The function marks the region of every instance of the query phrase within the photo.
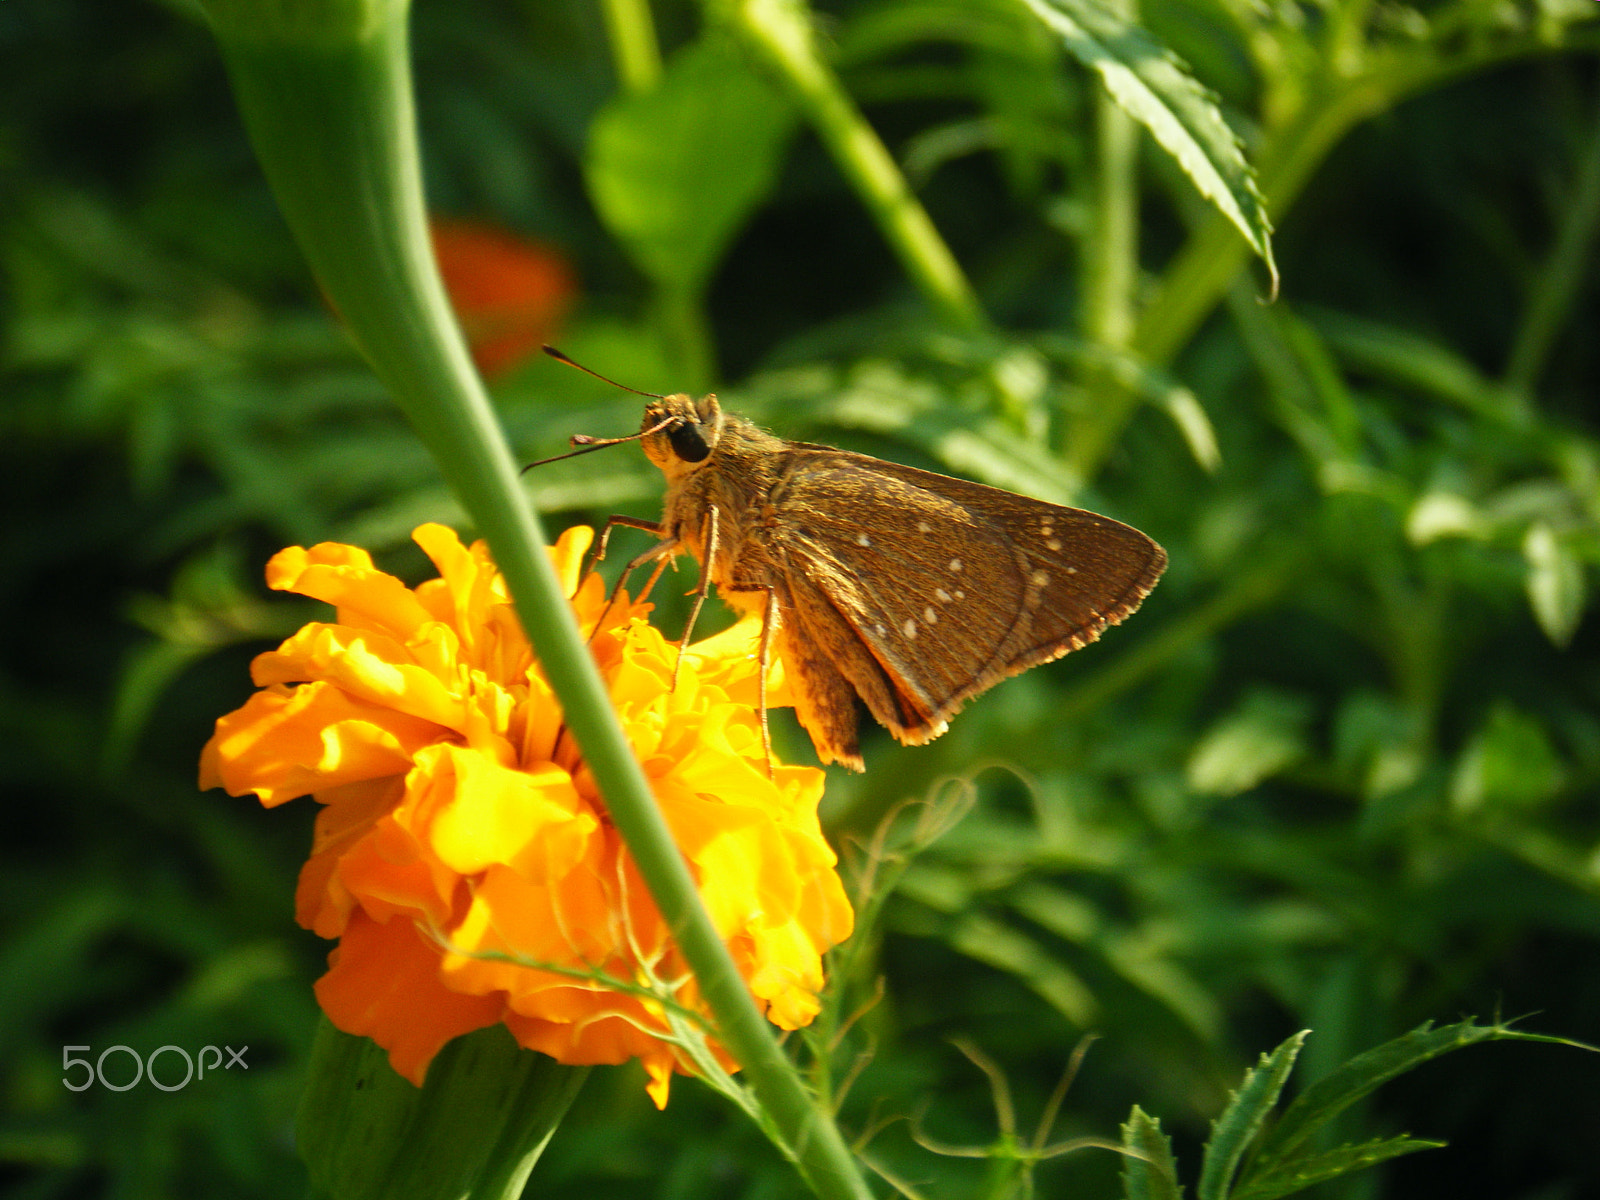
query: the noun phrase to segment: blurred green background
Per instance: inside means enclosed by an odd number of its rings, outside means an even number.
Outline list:
[[[965,1037],[999,1065],[1028,1133],[1081,1035],[1101,1035],[1069,1093],[1054,1137],[1113,1136],[1134,1102],[1163,1119],[1185,1166],[1245,1066],[1297,1029],[1311,1028],[1300,1081],[1427,1019],[1529,1014],[1522,1027],[1600,1043],[1600,641],[1586,611],[1600,551],[1599,7],[1590,0],[1394,3],[1147,0],[1140,18],[1212,90],[1260,171],[1278,230],[1281,298],[1175,164],[1148,140],[1118,168],[1098,86],[1026,9],[1007,0],[838,0],[816,9],[826,52],[959,260],[989,321],[968,330],[939,322],[815,133],[694,4],[654,5],[663,80],[628,96],[600,9],[577,0],[419,0],[412,27],[430,201],[454,234],[440,249],[518,454],[556,454],[570,434],[631,432],[641,401],[523,351],[545,336],[604,373],[648,391],[706,390],[785,436],[828,442],[1108,512],[1162,541],[1172,567],[1139,615],[1092,648],[995,688],[930,746],[905,750],[873,730],[865,776],[832,778],[824,811],[837,844],[858,849],[901,800],[971,803],[962,822],[903,866],[849,986],[881,999],[856,1030],[864,1064],[842,1112],[852,1131],[882,1123],[871,1152],[930,1196],[999,1195],[982,1161],[935,1156],[909,1135],[987,1145],[999,1128],[985,1077],[949,1041]],[[246,698],[249,658],[317,613],[263,588],[260,567],[283,544],[353,540],[417,582],[414,523],[462,520],[415,442],[321,304],[245,143],[211,36],[184,3],[6,0],[0,7],[0,597],[0,770],[6,797],[0,853],[0,1181],[13,1197],[283,1196],[305,1189],[290,1134],[325,946],[292,924],[292,893],[315,805],[276,810],[195,789],[196,756],[215,718]],[[1347,1138],[1406,1131],[1452,1143],[1319,1192],[1326,1196],[1599,1196],[1600,1058],[1548,1045],[1465,1050],[1385,1088],[1347,1117]],[[632,1068],[594,1077],[529,1190],[582,1189],[589,1197],[793,1196],[799,1185],[744,1119],[689,1081],[657,1115]],[[551,526],[659,511],[661,478],[627,447],[526,477]],[[248,1046],[248,1064],[172,1091],[63,1087],[62,1047]],[[1040,1196],[1112,1195],[1116,1158],[1090,1150],[1040,1170]],[[1131,287],[1094,292],[1117,219],[1135,219]],[[791,721],[777,729],[782,754],[806,762],[810,749]],[[682,614],[663,587],[665,628]]]

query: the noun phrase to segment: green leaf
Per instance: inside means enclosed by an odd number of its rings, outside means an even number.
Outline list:
[[[1263,1142],[1253,1168],[1255,1175],[1277,1170],[1307,1145],[1316,1132],[1341,1112],[1389,1080],[1446,1052],[1485,1041],[1508,1039],[1579,1045],[1562,1039],[1516,1031],[1501,1025],[1479,1026],[1469,1020],[1434,1030],[1429,1023],[1351,1059],[1327,1076],[1309,1087],[1291,1104]]]
[[[1015,976],[1075,1025],[1088,1028],[1099,1018],[1099,1007],[1093,992],[1080,977],[1039,941],[1000,922],[983,917],[969,916],[958,921],[948,934],[948,942],[955,949],[978,961]]]
[[[1586,595],[1586,586],[1581,562],[1545,522],[1535,522],[1528,529],[1523,542],[1523,554],[1528,566],[1526,588],[1533,611],[1542,629],[1554,644],[1564,648],[1570,641],[1582,616]]]
[[[1214,428],[1207,413],[1194,392],[1184,387],[1174,387],[1161,394],[1159,402],[1182,436],[1197,465],[1209,473],[1214,473],[1221,465],[1221,456]]]
[[[1497,702],[1462,754],[1450,786],[1452,807],[1461,812],[1480,811],[1487,807],[1532,810],[1557,795],[1566,780],[1561,759],[1540,722],[1503,700]]]
[[[1419,1150],[1441,1148],[1447,1143],[1401,1136],[1342,1146],[1330,1151],[1297,1158],[1290,1164],[1276,1164],[1270,1169],[1256,1172],[1231,1193],[1230,1200],[1275,1200],[1345,1174],[1370,1167],[1387,1160]]]
[[[1199,1200],[1223,1200],[1229,1193],[1231,1182],[1246,1151],[1279,1097],[1308,1031],[1303,1031],[1292,1036],[1269,1054],[1263,1055],[1257,1068],[1248,1072],[1223,1113],[1213,1124],[1213,1133],[1207,1145],[1198,1192]]]
[[[644,272],[664,288],[687,294],[699,293],[747,217],[772,187],[795,114],[783,96],[753,72],[733,42],[713,32],[677,54],[652,90],[616,97],[595,119],[585,164],[586,178],[598,212]]]
[[[1159,1120],[1148,1115],[1136,1104],[1122,1129],[1124,1154],[1122,1177],[1125,1200],[1182,1200],[1182,1188],[1177,1178],[1176,1164],[1171,1151],[1170,1140],[1161,1130]]]
[[[1098,74],[1114,102],[1148,130],[1190,179],[1198,191],[1234,226],[1265,264],[1275,295],[1278,277],[1271,246],[1271,225],[1261,196],[1238,139],[1225,121],[1214,98],[1195,80],[1186,67],[1139,26],[1124,21],[1095,0],[1022,0],[1025,5],[1058,36],[1069,53]]]
[[[1245,791],[1304,757],[1308,750],[1305,729],[1311,715],[1311,705],[1304,697],[1265,688],[1252,691],[1238,708],[1221,719],[1200,738],[1186,766],[1187,782],[1196,792],[1229,796]]]
[[[517,1046],[502,1025],[453,1039],[436,1055],[420,1088],[393,1072],[386,1053],[367,1038],[342,1033],[323,1018],[316,1035],[309,1072],[296,1123],[297,1144],[315,1185],[334,1200],[419,1200],[463,1196],[505,1200],[521,1195],[525,1181],[588,1073]]]

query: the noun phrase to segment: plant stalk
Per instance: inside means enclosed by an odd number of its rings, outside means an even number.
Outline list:
[[[280,206],[326,294],[364,355],[404,411],[489,545],[510,588],[519,615],[611,813],[714,1016],[719,1039],[737,1061],[805,1177],[819,1196],[856,1200],[869,1194],[838,1129],[816,1106],[757,1007],[703,907],[693,879],[635,760],[546,552],[541,524],[518,486],[517,470],[449,306],[429,245],[413,112],[404,3],[387,3],[348,38],[315,30],[262,31],[256,6],[223,5],[214,22],[247,127]],[[251,22],[226,20],[237,10]]]

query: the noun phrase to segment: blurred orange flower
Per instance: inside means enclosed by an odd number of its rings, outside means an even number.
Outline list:
[[[333,543],[284,549],[267,565],[268,584],[335,604],[334,623],[312,623],[252,663],[259,693],[219,722],[202,755],[200,782],[276,805],[309,792],[323,805],[296,899],[299,923],[338,943],[315,990],[336,1027],[380,1043],[397,1072],[419,1084],[434,1054],[454,1036],[503,1020],[521,1043],[571,1065],[643,1061],[655,1102],[664,1105],[672,1071],[691,1072],[688,1058],[672,1043],[658,996],[703,1013],[698,993],[603,805],[482,542],[465,549],[451,530],[431,523],[413,533],[442,575],[413,589],[379,570],[362,549]],[[767,1017],[785,1030],[807,1025],[817,1011],[824,951],[850,934],[853,917],[817,819],[823,772],[778,764],[768,778],[755,705],[759,621],[746,621],[688,648],[675,689],[671,682],[677,649],[643,619],[651,607],[620,594],[608,613],[601,579],[579,569],[594,532],[583,527],[565,533],[551,553],[584,630],[604,621],[591,646],[633,747],[719,930]],[[787,703],[780,667],[768,695]]]
[[[556,339],[556,328],[576,297],[577,283],[567,260],[553,248],[485,223],[435,218],[429,225],[439,270],[479,369],[487,376],[501,374],[518,364],[545,342]]]

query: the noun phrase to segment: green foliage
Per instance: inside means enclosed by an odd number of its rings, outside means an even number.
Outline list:
[[[865,776],[830,780],[825,814],[859,889],[860,933],[839,952],[822,1016],[791,1042],[883,1181],[908,1196],[1178,1197],[1330,1196],[1579,1196],[1600,1190],[1586,1140],[1600,1114],[1594,1059],[1494,1025],[1423,1025],[1505,1006],[1554,1036],[1600,1042],[1600,712],[1591,596],[1600,555],[1596,237],[1600,224],[1599,11],[1591,0],[1390,4],[1147,0],[1136,15],[1089,3],[905,0],[657,5],[661,78],[620,88],[605,27],[586,2],[419,4],[413,18],[431,191],[441,209],[492,220],[561,247],[584,283],[560,344],[579,361],[650,392],[705,386],[771,428],[1110,512],[1162,541],[1173,565],[1141,613],[1093,647],[995,688],[925,748],[869,738]],[[0,492],[6,499],[0,762],[4,769],[1,1179],[18,1196],[282,1195],[305,1183],[289,1142],[325,946],[292,927],[293,888],[313,814],[194,793],[194,757],[213,720],[248,694],[247,658],[314,614],[263,590],[260,565],[287,542],[355,540],[415,579],[409,528],[461,514],[314,292],[251,162],[209,34],[178,6],[10,5],[0,15],[0,391]],[[537,1169],[544,1188],[607,1196],[799,1195],[790,1167],[707,1089],[682,1085],[657,1115],[633,1069],[596,1073]],[[637,427],[640,400],[540,359],[494,383],[505,427],[527,459]],[[61,1046],[250,1044],[251,1070],[171,1093],[65,1090]],[[626,447],[529,473],[529,498],[562,521],[659,513],[660,476]],[[1098,286],[1111,216],[1133,219],[1125,292]],[[1151,135],[1127,163],[1106,153],[1100,95]],[[841,156],[842,144],[881,136],[890,173]],[[1283,294],[1268,305],[1259,269],[1271,220]],[[1102,1035],[1060,1100],[1063,1065],[1088,1030]],[[777,713],[781,754],[805,761],[804,735]],[[657,589],[663,624],[681,620],[684,583]],[[809,36],[788,61],[753,29]]]
[[[1196,188],[1243,237],[1268,266],[1275,294],[1278,278],[1270,244],[1271,224],[1242,148],[1211,96],[1189,74],[1186,66],[1150,38],[1140,27],[1120,18],[1109,6],[1077,0],[1023,0],[1077,60],[1100,76],[1101,82],[1117,105],[1144,126]]]
[[[608,227],[656,284],[699,295],[746,218],[771,190],[794,113],[767,83],[751,72],[727,38],[712,33],[676,55],[660,81],[648,92],[621,95],[596,116],[591,133],[585,176],[599,212]]]

